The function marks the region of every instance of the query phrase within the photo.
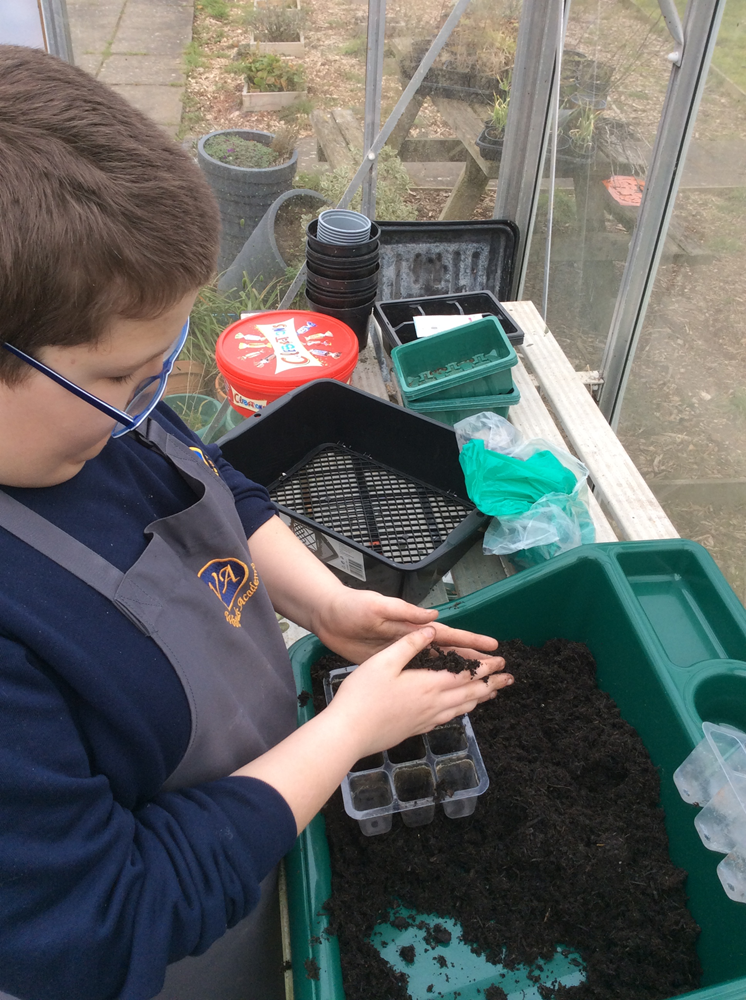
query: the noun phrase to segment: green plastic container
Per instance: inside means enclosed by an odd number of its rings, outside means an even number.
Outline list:
[[[412,409],[450,426],[465,418],[484,411],[492,412],[503,417],[507,417],[510,407],[517,404],[520,400],[520,392],[515,386],[508,392],[491,396],[468,398],[460,398],[449,400],[428,400],[407,402],[407,406]]]
[[[191,429],[201,436],[217,414],[221,404],[216,398],[198,394],[176,394],[164,397],[164,400]],[[238,426],[244,420],[243,416],[231,408],[228,408],[220,426],[224,433]]]
[[[698,948],[703,968],[702,988],[684,995],[689,1000],[742,1000],[746,995],[746,906],[728,899],[715,872],[721,856],[705,849],[693,825],[696,811],[682,801],[672,779],[673,772],[702,738],[702,721],[724,722],[746,731],[746,612],[708,553],[694,542],[678,540],[585,545],[442,608],[440,620],[458,627],[539,646],[554,636],[585,643],[596,659],[599,686],[614,698],[624,718],[638,731],[659,771],[672,861],[688,872],[689,911],[701,928]],[[344,1000],[337,938],[325,938],[322,905],[330,894],[330,870],[323,818],[317,816],[299,839],[287,862],[295,1000]],[[446,1000],[483,1000],[484,978],[480,984],[474,957],[454,936],[448,951],[450,984],[434,988]],[[310,690],[310,666],[326,649],[311,635],[292,646],[291,658],[299,690]],[[430,967],[418,978],[418,964],[406,967],[413,995],[419,998],[418,983],[433,983],[432,957],[422,959]],[[392,928],[386,926],[387,954],[395,965],[398,948],[409,941],[395,939]],[[319,964],[319,980],[307,979],[303,962],[312,958]],[[555,963],[547,980],[571,973]],[[301,723],[313,715],[310,703],[298,711]]]
[[[393,348],[391,355],[399,385],[406,405],[413,401],[491,396],[510,391],[513,385],[511,368],[517,364],[517,355],[497,318],[489,316],[470,324]]]

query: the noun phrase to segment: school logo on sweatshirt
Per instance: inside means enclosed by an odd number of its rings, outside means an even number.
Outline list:
[[[204,452],[201,448],[192,445],[189,450],[193,452],[212,470],[215,475],[219,477],[220,475],[219,471],[214,463]]]
[[[257,590],[259,582],[258,574],[253,563],[248,566],[237,558],[212,559],[199,571],[198,576],[225,606],[225,616],[229,624],[239,628],[243,608]]]

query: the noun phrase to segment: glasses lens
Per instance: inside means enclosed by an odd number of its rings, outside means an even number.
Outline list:
[[[116,424],[112,432],[112,438],[120,437],[140,424],[150,413],[155,407],[164,393],[168,377],[178,356],[183,348],[187,337],[189,326],[188,319],[179,335],[174,342],[166,355],[160,375],[151,377],[139,385],[124,412],[137,422],[132,425]]]

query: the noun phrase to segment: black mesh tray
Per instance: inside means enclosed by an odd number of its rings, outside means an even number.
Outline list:
[[[489,290],[500,300],[508,300],[510,296],[519,230],[513,221],[489,220],[439,222],[390,222],[377,220],[380,230],[380,266],[378,299],[385,301]]]
[[[248,477],[267,487],[283,518],[300,538],[347,585],[419,602],[486,528],[489,518],[474,508],[467,496],[454,431],[442,424],[337,381],[320,379],[292,392],[266,408],[260,416],[241,425],[219,441],[225,458]]]
[[[384,346],[389,353],[393,347],[416,340],[414,316],[490,314],[498,318],[513,347],[521,345],[525,334],[490,291],[478,292],[393,301],[376,302],[374,312],[382,333]]]

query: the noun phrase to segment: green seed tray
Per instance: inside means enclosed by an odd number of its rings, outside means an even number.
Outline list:
[[[671,775],[702,737],[702,721],[726,723],[746,731],[746,612],[706,550],[692,541],[673,540],[585,545],[441,608],[440,620],[454,626],[538,646],[555,636],[585,643],[596,659],[599,686],[614,698],[624,718],[638,731],[661,775],[661,794],[673,863],[686,870],[690,912],[701,928],[698,948],[703,968],[702,988],[684,995],[687,1000],[742,1000],[746,995],[746,906],[728,899],[715,872],[721,856],[705,849],[695,829],[693,810],[681,800]],[[344,1000],[337,939],[325,937],[326,920],[321,908],[330,894],[330,865],[323,818],[318,816],[302,834],[287,860],[290,923],[295,1000]],[[448,952],[450,983],[436,986],[446,1000],[483,1000],[483,987],[496,980],[496,967],[485,968],[458,939],[458,927],[448,925],[454,934]],[[311,635],[292,646],[291,657],[299,691],[310,690],[310,667],[326,649]],[[578,969],[559,953],[546,969],[545,982],[559,979],[571,986]],[[414,1000],[430,1000],[424,984],[433,982],[431,967],[420,974],[417,962],[406,967]],[[399,947],[413,942],[398,938],[387,924],[378,949],[397,967]],[[515,986],[508,998],[539,995],[528,979],[523,987]],[[318,962],[319,979],[307,978],[305,960]],[[313,715],[310,703],[298,711],[301,724]]]
[[[470,324],[393,348],[391,355],[400,389],[407,406],[410,401],[477,397],[493,395],[509,391],[513,385],[511,368],[517,364],[517,355],[497,318],[489,316]]]
[[[516,405],[520,400],[520,391],[514,386],[510,391],[492,396],[438,400],[411,401],[406,403],[407,407],[450,426],[467,417],[486,411],[492,412],[503,417],[507,417],[510,407]]]

